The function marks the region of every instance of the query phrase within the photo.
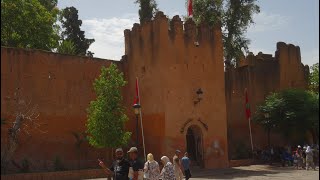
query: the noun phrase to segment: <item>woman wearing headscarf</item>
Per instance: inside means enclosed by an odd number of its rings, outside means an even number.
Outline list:
[[[310,166],[315,170],[315,167],[313,161],[313,154],[312,150],[310,146],[307,146],[307,148],[305,152],[306,154],[306,169],[307,171]]]
[[[150,152],[147,156],[147,161],[144,166],[144,178],[148,180],[157,180],[159,179],[160,171],[158,162],[154,160],[154,158],[152,154]]]
[[[160,174],[160,178],[163,180],[175,180],[174,168],[173,164],[172,164],[167,156],[163,156],[161,159],[163,166],[163,168]]]

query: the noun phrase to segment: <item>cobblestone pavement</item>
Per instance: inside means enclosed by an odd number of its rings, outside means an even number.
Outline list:
[[[246,166],[214,170],[204,169],[206,170],[200,169],[192,170],[193,177],[189,180],[196,180],[217,179],[250,180],[263,180],[267,179],[282,180],[292,179],[297,180],[319,180],[319,167],[316,168],[316,170],[308,170],[310,171],[302,170],[297,170],[292,167],[271,166],[267,165],[253,165],[249,166]],[[96,180],[103,180],[103,178],[95,179]]]

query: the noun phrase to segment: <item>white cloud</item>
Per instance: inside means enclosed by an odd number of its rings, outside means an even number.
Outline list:
[[[278,14],[274,14],[262,12],[258,13],[260,14],[255,14],[253,18],[255,24],[251,25],[248,29],[248,33],[253,33],[269,31],[273,31],[278,30],[282,28],[287,26],[290,20],[290,18],[286,16],[283,16]]]
[[[306,64],[310,66],[312,66],[314,64],[319,62],[319,49],[315,48],[314,49],[307,51],[302,51],[301,53],[302,59],[301,57],[302,62],[306,65]]]
[[[95,42],[90,46],[89,50],[95,53],[94,56],[99,58],[116,60],[120,60],[122,55],[124,55],[124,29],[131,29],[134,23],[138,22],[138,16],[133,14],[127,14],[120,18],[115,17],[107,19],[91,19],[83,20],[83,28],[86,34],[86,38],[94,38]]]
[[[99,58],[116,60],[120,60],[122,55],[124,55],[124,30],[132,28],[134,23],[139,23],[139,18],[137,14],[125,14],[120,18],[116,17],[110,18],[96,19],[98,18],[83,20],[82,28],[84,29],[87,38],[94,38],[95,42],[90,46],[89,51],[95,52],[94,56]],[[169,14],[170,19],[175,15],[180,15],[181,20],[183,18],[179,12],[174,12]]]

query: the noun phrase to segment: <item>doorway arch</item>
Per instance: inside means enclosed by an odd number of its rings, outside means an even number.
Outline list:
[[[189,155],[190,160],[200,166],[202,166],[203,162],[203,136],[202,131],[200,127],[196,125],[190,125],[192,126],[188,127],[186,135],[186,148]]]

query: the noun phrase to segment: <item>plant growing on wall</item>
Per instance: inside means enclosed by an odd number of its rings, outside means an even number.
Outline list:
[[[296,139],[300,142],[294,142],[299,143],[306,140],[305,136],[307,132],[311,133],[314,141],[318,141],[319,135],[319,98],[317,94],[308,91],[293,89],[287,89],[289,90],[284,90],[278,93],[274,93],[268,96],[263,104],[258,107],[254,117],[254,121],[267,129],[269,135],[271,130],[274,130],[282,134],[286,137],[294,137],[293,135],[297,136],[301,139]]]
[[[56,171],[65,171],[66,169],[64,165],[63,166],[63,162],[61,158],[59,157],[61,156],[56,155],[53,162],[55,172]]]
[[[86,126],[87,128],[88,138],[90,145],[101,148],[106,147],[115,148],[127,144],[128,141],[132,133],[124,131],[124,125],[128,118],[124,112],[124,108],[122,104],[122,99],[121,88],[125,86],[126,82],[123,77],[123,73],[119,71],[116,65],[113,63],[107,68],[102,66],[100,76],[94,81],[93,86],[96,93],[96,100],[92,101],[91,102],[87,110],[88,114],[88,118]]]
[[[79,170],[81,167],[81,163],[80,165],[81,159],[81,145],[85,142],[87,142],[87,137],[85,133],[85,132],[80,133],[76,132],[71,132],[71,133],[75,139],[75,147],[77,151],[79,158],[78,156],[79,163],[78,161],[78,166]]]
[[[20,140],[23,134],[29,136],[32,130],[36,130],[42,133],[47,133],[41,129],[42,123],[39,123],[38,118],[40,114],[37,105],[31,105],[31,101],[27,102],[22,98],[21,91],[19,88],[17,88],[12,99],[14,102],[14,108],[16,111],[14,117],[8,117],[8,121],[6,121],[7,124],[5,125],[8,131],[8,135],[6,143],[4,144],[4,148],[1,148],[1,169],[4,170],[0,172],[5,172],[8,164],[12,159],[17,148],[19,144],[19,140]],[[10,121],[11,118],[15,120]]]
[[[219,23],[222,27],[224,50],[225,62],[226,68],[237,65],[235,64],[243,54],[243,52],[248,52],[248,46],[250,42],[245,36],[248,26],[253,23],[253,15],[260,12],[260,8],[256,3],[257,0],[193,0],[193,17],[197,25],[204,22],[211,26]],[[186,5],[188,5],[188,0],[186,0]]]

